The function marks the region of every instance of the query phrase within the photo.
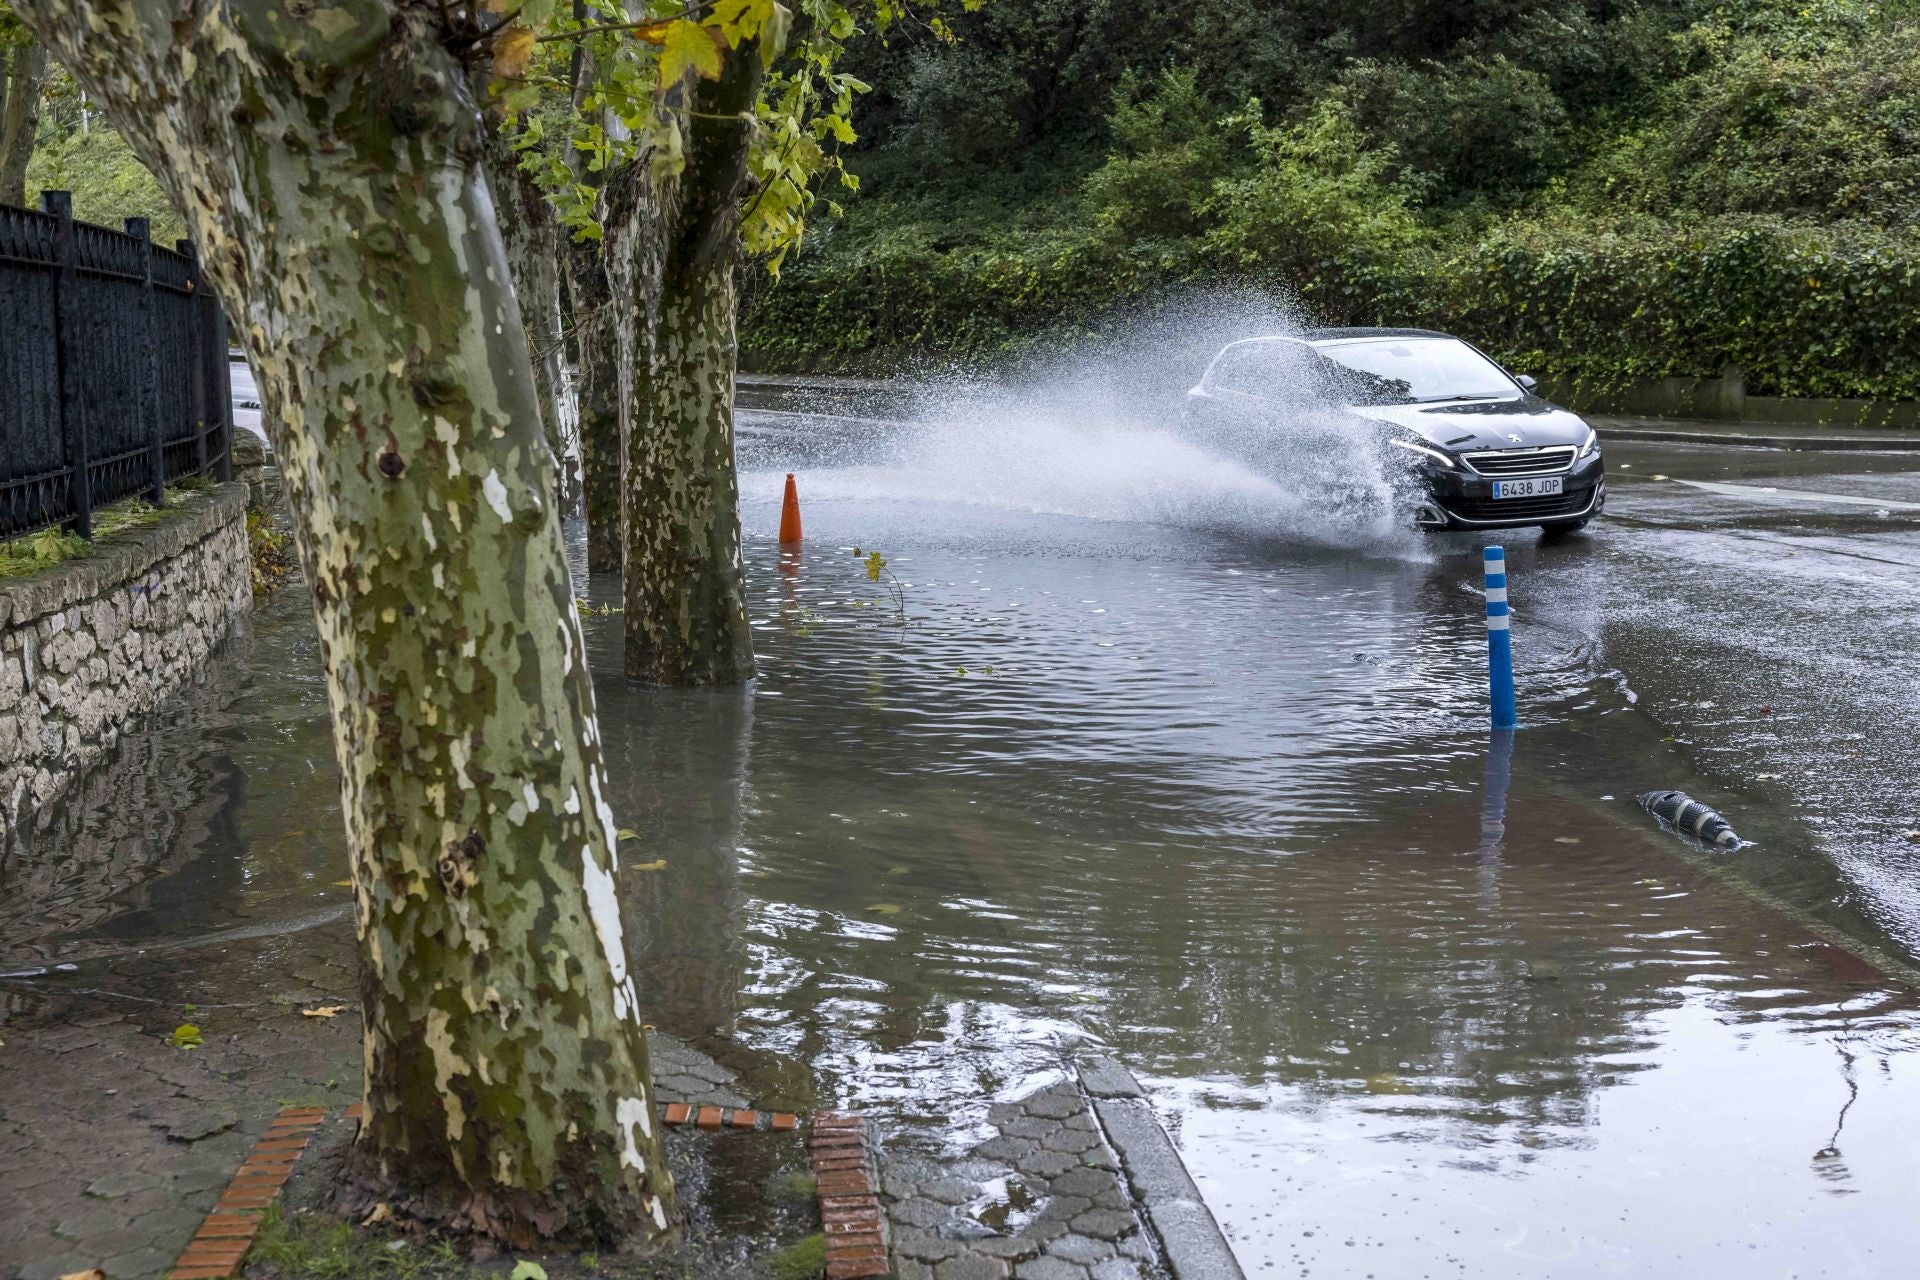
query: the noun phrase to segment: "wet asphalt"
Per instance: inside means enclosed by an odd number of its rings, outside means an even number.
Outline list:
[[[757,1099],[790,1090],[870,1111],[898,1149],[952,1155],[984,1137],[989,1105],[1044,1083],[1066,1052],[1097,1045],[1140,1073],[1250,1275],[1907,1276],[1920,1123],[1914,979],[1920,965],[1920,817],[1912,797],[1920,608],[1920,454],[1820,453],[1609,442],[1610,508],[1584,535],[1545,545],[1532,532],[1429,536],[1332,526],[1283,479],[1199,451],[1169,432],[993,404],[897,441],[897,422],[744,413],[741,425],[743,520],[761,677],[751,690],[658,691],[620,679],[618,616],[586,621],[618,816],[643,842],[622,880],[651,1018],[737,1069]],[[73,969],[0,983],[7,1042],[57,1055],[104,1017],[132,1054],[167,1069],[166,1029],[196,1017],[219,1053],[260,1055],[253,1080],[352,1092],[318,1044],[297,1007],[346,997],[352,955],[326,703],[305,602],[290,594],[41,829],[19,833],[0,859],[2,967],[72,962]],[[99,1151],[32,1150],[0,1189],[93,1211],[79,1188],[127,1159],[188,1149],[153,1126],[174,1095],[121,1107],[118,1057],[89,1076],[0,1074],[0,1114],[23,1136],[57,1110],[99,1130]],[[1522,731],[1490,740],[1481,717],[1480,548],[1497,539],[1509,556]],[[1656,828],[1630,797],[1680,787],[1722,811],[1751,844],[1717,856]],[[772,538],[785,471],[799,473],[808,542],[782,550]],[[617,582],[580,576],[588,600],[616,602]],[[856,549],[888,557],[888,579],[869,580]]]
[[[1537,624],[1577,634],[1592,644],[1597,659],[1620,672],[1642,711],[1665,728],[1698,769],[1700,799],[1721,808],[1737,827],[1747,806],[1788,810],[1806,824],[1844,879],[1844,893],[1911,957],[1920,956],[1920,808],[1913,785],[1920,720],[1920,459],[1910,454],[1824,453],[1659,444],[1615,444],[1611,448],[1608,515],[1583,536],[1552,547],[1508,535],[1517,611]]]

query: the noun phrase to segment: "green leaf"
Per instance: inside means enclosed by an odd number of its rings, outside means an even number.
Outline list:
[[[529,1260],[519,1260],[509,1275],[509,1280],[548,1280],[548,1274],[542,1265]]]
[[[670,23],[665,32],[659,66],[659,78],[663,85],[675,83],[691,71],[706,79],[717,78],[723,64],[719,34],[691,20],[681,19]]]
[[[770,68],[787,47],[792,27],[792,13],[783,5],[774,3],[760,30],[760,52],[764,67]]]
[[[183,1050],[191,1050],[199,1047],[204,1043],[200,1028],[194,1024],[186,1023],[179,1026],[167,1037],[166,1043],[173,1047]]]

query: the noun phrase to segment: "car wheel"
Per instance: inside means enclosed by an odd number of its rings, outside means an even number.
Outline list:
[[[1591,521],[1590,517],[1567,523],[1542,526],[1541,538],[1543,542],[1556,542],[1585,530]]]

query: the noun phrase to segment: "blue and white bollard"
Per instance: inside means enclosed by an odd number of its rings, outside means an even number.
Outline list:
[[[1491,714],[1491,727],[1496,730],[1510,730],[1517,727],[1506,569],[1504,548],[1490,545],[1483,550]]]

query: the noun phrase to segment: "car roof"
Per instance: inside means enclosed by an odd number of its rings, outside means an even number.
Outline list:
[[[1452,335],[1430,330],[1415,328],[1358,327],[1308,329],[1300,336],[1309,343],[1316,345],[1365,340],[1380,340],[1398,338],[1425,338],[1452,339]]]

